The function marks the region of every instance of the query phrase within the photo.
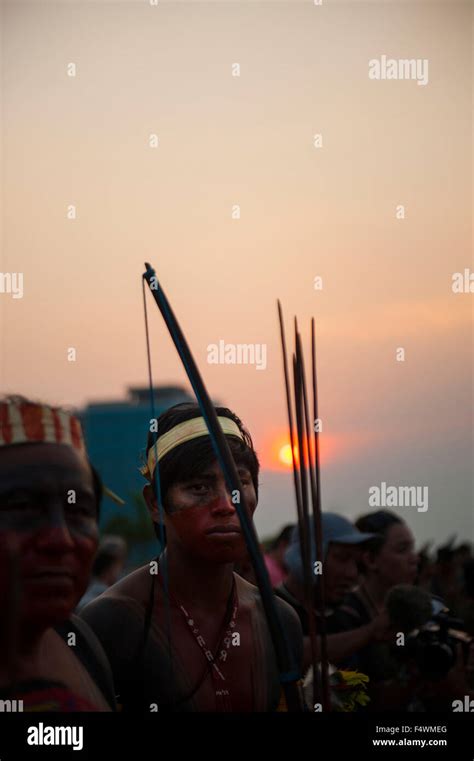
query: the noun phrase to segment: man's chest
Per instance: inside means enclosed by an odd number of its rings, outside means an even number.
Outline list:
[[[222,711],[245,712],[255,710],[254,680],[255,676],[255,645],[250,613],[247,609],[240,609],[233,625],[217,622],[213,617],[202,614],[184,614],[178,609],[174,609],[170,618],[170,635],[172,639],[170,672],[174,681],[173,687],[175,710],[186,710],[186,706],[192,710],[213,712]]]

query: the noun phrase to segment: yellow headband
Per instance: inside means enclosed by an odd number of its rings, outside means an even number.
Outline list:
[[[156,444],[151,447],[148,453],[147,465],[141,468],[142,475],[151,479],[153,476],[157,461],[162,460],[164,456],[176,447],[186,442],[202,436],[208,436],[209,432],[205,421],[203,417],[197,417],[178,424],[159,438]],[[235,436],[243,440],[243,436],[237,424],[232,420],[227,417],[218,417],[219,423],[224,434]]]

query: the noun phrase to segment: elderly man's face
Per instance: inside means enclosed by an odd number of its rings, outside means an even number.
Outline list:
[[[98,540],[97,514],[92,472],[86,460],[72,447],[55,444],[37,443],[0,448],[0,553],[15,558],[20,598],[19,617],[21,624],[38,628],[50,626],[67,618],[72,612],[87,586]]]

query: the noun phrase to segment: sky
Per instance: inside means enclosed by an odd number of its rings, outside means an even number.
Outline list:
[[[314,315],[317,327],[323,507],[353,517],[369,511],[369,488],[382,484],[429,487],[429,507],[397,506],[419,540],[473,539],[473,293],[453,293],[453,274],[473,270],[472,4],[459,2],[256,2],[48,2],[2,2],[1,7],[1,273],[23,273],[23,298],[0,291],[0,389],[71,406],[125,397],[127,387],[147,384],[141,277],[145,261],[151,262],[182,326],[212,397],[234,409],[250,430],[262,463],[261,495],[255,523],[263,536],[296,519],[291,473],[277,457],[288,438],[276,301],[282,301],[289,344],[293,317],[297,314],[309,366],[309,323]],[[150,299],[149,308],[154,382],[188,384],[160,315]],[[264,344],[267,366],[208,363],[210,344]],[[428,79],[369,79],[369,60],[427,60]]]

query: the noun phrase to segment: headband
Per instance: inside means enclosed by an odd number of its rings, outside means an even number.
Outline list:
[[[80,421],[68,411],[51,407],[47,405],[34,403],[14,397],[10,399],[0,401],[0,447],[28,443],[54,443],[68,445],[85,455],[85,444]]]
[[[156,443],[151,446],[148,453],[147,461],[147,465],[140,469],[142,474],[146,477],[152,479],[154,473],[157,461],[160,462],[164,456],[176,447],[188,441],[204,436],[209,436],[209,431],[203,417],[196,417],[178,424],[161,436]],[[236,423],[228,417],[219,416],[218,420],[224,434],[235,436],[244,441],[243,434]]]
[[[24,400],[20,397],[13,397],[5,400],[0,400],[0,447],[32,443],[47,443],[67,445],[78,451],[81,456],[86,456],[86,449],[81,424],[78,418],[66,410]],[[123,500],[107,487],[102,484],[102,492],[118,504],[125,504]]]

